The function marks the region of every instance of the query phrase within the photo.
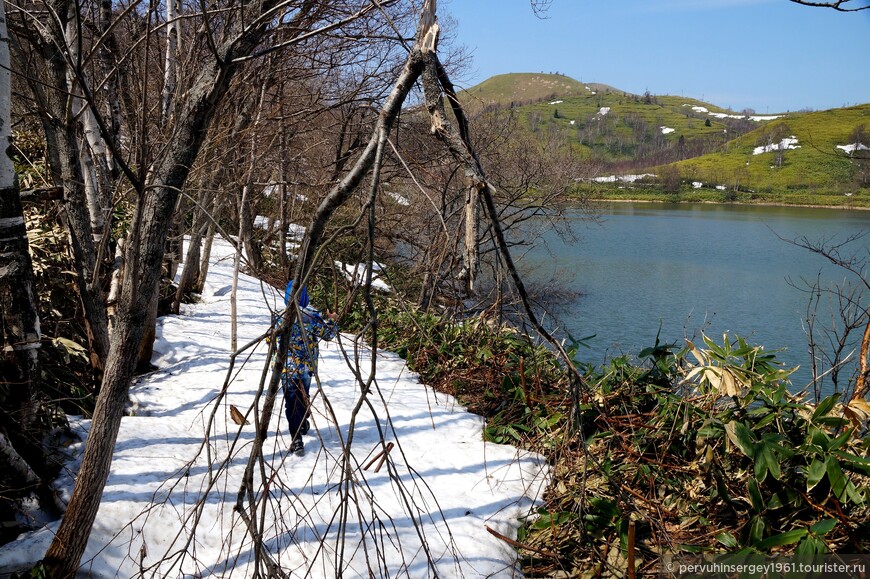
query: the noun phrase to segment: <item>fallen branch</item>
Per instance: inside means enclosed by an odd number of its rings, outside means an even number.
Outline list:
[[[516,548],[519,548],[537,553],[546,557],[553,559],[559,559],[559,555],[550,551],[531,546],[512,539],[500,533],[485,525],[484,527],[489,533]]]
[[[380,470],[394,446],[394,442],[388,442],[384,448],[380,451],[364,466],[363,470],[368,470],[374,463],[380,459],[374,471],[376,474]]]

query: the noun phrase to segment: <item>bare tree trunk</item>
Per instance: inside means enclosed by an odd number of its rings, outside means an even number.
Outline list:
[[[218,227],[216,221],[219,217],[227,200],[227,196],[217,196],[214,200],[209,212],[211,215],[204,215],[208,222],[208,226],[205,233],[200,261],[201,263],[199,270],[198,275],[194,277],[195,281],[192,286],[191,290],[195,293],[202,293],[208,272],[211,252],[214,240]],[[214,183],[222,183],[219,177]],[[218,176],[223,174],[219,171]]]
[[[208,272],[211,251],[216,231],[216,226],[212,220],[209,224],[205,237],[203,245],[201,261],[201,266],[197,282],[193,286],[193,291],[197,293],[202,293]]]
[[[98,23],[100,36],[105,39],[99,50],[100,61],[103,74],[107,79],[105,87],[107,95],[107,114],[109,135],[103,135],[105,139],[110,139],[115,150],[119,150],[122,118],[122,110],[121,106],[122,96],[128,95],[124,89],[126,76],[125,67],[118,65],[118,46],[114,31],[110,29],[112,22],[112,0],[100,0]],[[112,148],[106,148],[106,165],[109,169],[113,180],[118,178],[118,170],[112,152]],[[128,111],[133,108],[128,105]]]
[[[244,248],[249,267],[258,272],[262,265],[262,258],[260,250],[253,241],[253,222],[254,218],[251,203],[256,172],[257,150],[256,129],[259,127],[262,115],[262,104],[264,100],[267,82],[262,81],[260,90],[256,94],[253,100],[252,108],[256,112],[252,121],[248,115],[246,121],[236,126],[234,130],[237,134],[249,128],[251,134],[248,155],[248,161],[244,177],[244,182],[239,207],[239,248]]]
[[[239,213],[240,228],[239,229],[239,240],[240,248],[244,248],[248,266],[254,271],[260,271],[262,264],[262,254],[259,247],[254,243],[253,236],[254,231],[253,224],[254,219],[251,201],[254,183],[252,178],[249,178],[244,185],[240,202]]]
[[[164,82],[161,103],[161,125],[167,123],[171,114],[176,89],[177,79],[176,65],[178,44],[180,44],[180,28],[178,18],[178,0],[166,0],[166,37],[167,41],[164,64]]]
[[[870,375],[870,320],[868,320],[863,333],[859,356],[859,369],[855,387],[851,399],[866,398],[868,391],[867,380]]]
[[[478,239],[479,220],[480,190],[476,183],[469,179],[466,188],[465,213],[465,251],[464,255],[465,263],[459,279],[464,280],[466,294],[473,295],[475,291],[475,283],[479,266],[479,257],[480,253]]]
[[[164,79],[161,97],[161,111],[159,123],[160,128],[171,126],[177,82],[177,53],[180,42],[180,27],[178,19],[178,0],[167,0],[166,5],[166,46],[164,62]],[[179,206],[174,214],[164,261],[167,276],[170,281],[174,280],[181,257],[182,250],[182,223],[183,199],[179,199]],[[157,305],[153,308],[153,321],[150,315],[152,310],[149,310],[149,317],[146,322],[146,341],[150,339],[152,343],[150,346],[142,345],[150,350],[153,346],[153,332],[150,327],[152,323],[156,324]],[[140,358],[140,363],[145,362]]]
[[[185,258],[184,267],[177,287],[175,296],[171,308],[172,313],[176,315],[180,313],[180,305],[185,293],[189,292],[191,288],[197,284],[200,270],[200,261],[203,229],[199,231],[192,232]]]
[[[349,171],[332,189],[318,207],[306,232],[306,237],[300,250],[293,277],[295,279],[304,279],[313,266],[313,258],[322,240],[327,223],[336,210],[343,205],[360,184],[374,164],[379,145],[385,142],[394,125],[406,97],[422,73],[424,66],[423,54],[418,41],[411,50],[400,75],[381,111],[369,142],[360,157]]]
[[[84,180],[84,187],[91,224],[92,235],[95,246],[101,244],[106,225],[106,219],[111,207],[110,195],[111,181],[108,160],[108,147],[103,137],[91,106],[80,93],[78,82],[74,68],[80,66],[80,36],[78,27],[79,23],[77,15],[74,10],[65,26],[66,51],[73,66],[67,66],[67,78],[71,93],[73,112],[73,117],[81,123],[84,140],[79,149]]]
[[[139,346],[135,368],[137,373],[146,373],[156,369],[156,366],[152,365],[151,360],[153,353],[153,349],[156,338],[156,322],[158,315],[160,292],[160,281],[162,277],[162,267],[160,267],[156,285],[145,308],[145,315],[141,342]]]
[[[46,62],[47,77],[45,86],[28,74],[29,85],[44,114],[42,118],[53,176],[56,183],[63,186],[64,194],[63,209],[77,271],[76,280],[86,319],[86,327],[90,344],[92,366],[102,369],[109,347],[107,316],[96,261],[97,252],[92,237],[93,230],[87,208],[87,200],[84,192],[76,125],[70,116],[69,95],[66,58],[60,48],[65,44],[64,27],[68,14],[69,0],[56,0],[49,3],[57,18],[43,28],[45,38],[31,38]]]
[[[202,238],[211,224],[208,219],[206,203],[207,189],[203,188],[200,193],[197,204],[194,210],[194,215],[188,247],[182,271],[171,310],[176,315],[180,313],[180,304],[184,294],[194,290],[199,285]]]
[[[248,259],[249,266],[256,271],[260,269],[261,259],[259,250],[253,242],[253,219],[250,200],[254,184],[254,178],[256,166],[256,139],[252,131],[250,141],[249,160],[239,208],[239,231],[234,263],[231,296],[231,350],[235,351],[237,347],[237,288],[241,254],[244,247]],[[252,128],[256,129],[260,122],[262,111],[262,105],[265,94],[266,83],[263,82],[255,103],[256,113]]]
[[[114,335],[117,325],[117,303],[120,295],[121,283],[124,272],[124,254],[125,240],[122,238],[117,241],[115,256],[113,261],[112,270],[110,281],[109,293],[107,297],[107,309],[109,329],[110,335]]]
[[[147,186],[143,188],[133,221],[126,256],[127,265],[119,305],[118,326],[107,361],[102,387],[98,397],[80,471],[65,515],[44,559],[44,564],[52,577],[64,578],[74,575],[86,546],[108,476],[113,452],[142,335],[147,305],[158,284],[164,244],[179,192],[183,187],[203,143],[217,107],[225,95],[239,64],[238,58],[249,55],[266,33],[266,23],[250,26],[248,22],[235,21],[230,24],[228,40],[219,48],[215,60],[203,64],[203,69],[187,94],[188,99],[176,122],[175,129],[162,158],[153,169]],[[307,18],[315,3],[300,10],[298,18]],[[258,6],[260,14],[272,7],[269,3]]]
[[[0,468],[9,482],[9,487],[4,484],[2,501],[17,500],[15,494],[6,495],[10,487],[35,489],[42,486],[40,479],[22,455],[22,450],[32,450],[31,440],[39,440],[37,415],[38,407],[36,396],[40,379],[39,354],[41,343],[40,325],[37,303],[34,291],[33,272],[15,168],[7,152],[11,147],[11,85],[9,39],[6,23],[5,3],[0,3],[0,144],[3,148],[0,152],[0,330],[0,382],[3,386],[4,398],[0,407]],[[41,506],[50,512],[55,511],[54,504],[45,504],[47,495],[41,493],[37,496]]]
[[[285,131],[281,131],[279,136],[280,158],[280,186],[275,193],[279,196],[279,205],[278,220],[280,225],[278,235],[278,246],[279,256],[278,256],[280,268],[285,277],[289,276],[289,261],[287,255],[287,238],[289,214],[287,202],[289,170],[288,168],[289,162],[287,149],[289,145],[287,136]]]
[[[25,429],[29,429],[34,417],[33,405],[39,379],[38,355],[41,344],[40,325],[36,299],[34,294],[33,273],[23,212],[14,165],[8,154],[11,144],[11,86],[9,38],[6,26],[5,6],[0,3],[0,147],[0,255],[0,326],[3,332],[0,336],[3,360],[2,383],[7,385],[9,397],[4,403],[9,415]]]
[[[166,5],[166,41],[163,87],[161,97],[161,110],[158,126],[163,128],[171,124],[170,117],[172,113],[177,81],[176,67],[177,49],[179,42],[178,35],[180,31],[177,16],[177,0],[167,0]],[[154,369],[151,361],[156,334],[156,324],[158,315],[160,296],[160,276],[158,282],[147,306],[143,335],[139,350],[136,368],[140,373]],[[178,199],[176,207],[169,218],[170,224],[163,260],[163,267],[170,282],[174,279],[181,256],[182,247],[181,220],[180,213],[183,206],[183,199]]]

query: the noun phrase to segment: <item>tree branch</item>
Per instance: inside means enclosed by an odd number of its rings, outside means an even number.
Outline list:
[[[870,3],[866,3],[867,0],[858,0],[865,2],[865,5],[861,6],[845,6],[853,0],[837,0],[830,2],[814,2],[806,0],[790,0],[791,2],[805,6],[829,8],[843,12],[855,12],[870,9]]]

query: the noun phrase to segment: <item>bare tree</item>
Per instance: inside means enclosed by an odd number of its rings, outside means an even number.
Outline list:
[[[33,274],[25,223],[14,165],[9,153],[12,147],[11,88],[9,37],[6,26],[5,3],[0,5],[0,141],[3,151],[0,155],[0,332],[0,347],[2,351],[0,362],[0,467],[4,473],[3,494],[14,500],[26,497],[30,492],[20,492],[22,487],[32,492],[42,482],[27,458],[32,454],[33,441],[40,438],[34,429],[38,413],[37,395],[40,378],[39,354],[41,345],[40,326],[33,281]]]
[[[163,245],[177,200],[203,143],[216,110],[227,93],[234,75],[260,45],[270,30],[278,3],[268,0],[261,0],[240,10],[226,9],[219,19],[212,20],[205,14],[199,38],[192,40],[209,49],[209,58],[199,63],[200,72],[187,91],[185,101],[177,105],[177,116],[173,132],[164,149],[138,190],[138,198],[126,252],[126,268],[118,305],[118,325],[107,360],[105,373],[81,467],[66,514],[44,561],[54,577],[67,577],[74,573],[85,547],[109,470],[112,454],[143,329],[144,313],[159,280]],[[281,4],[281,11],[286,15],[287,29],[296,32],[286,43],[297,43],[318,32],[319,28],[329,29],[344,20],[356,18],[373,10],[371,5],[335,16],[325,3],[310,0]]]
[[[99,276],[98,251],[94,239],[82,168],[82,157],[77,124],[72,115],[74,95],[69,86],[70,70],[68,62],[72,55],[64,51],[67,40],[66,32],[68,24],[75,21],[75,12],[71,13],[69,3],[64,0],[46,4],[49,13],[57,18],[47,18],[44,26],[34,27],[22,21],[23,11],[18,10],[15,37],[12,44],[19,67],[26,76],[32,93],[39,107],[49,155],[51,173],[55,184],[64,188],[63,213],[77,270],[76,280],[86,315],[86,325],[90,342],[92,364],[97,368],[103,368],[109,349],[108,322]],[[42,58],[44,64],[36,68],[33,57]]]
[[[805,0],[790,0],[792,2],[806,6],[817,7],[831,8],[838,11],[847,12],[853,12],[870,9],[870,4],[865,0],[836,0],[829,2],[816,2]],[[855,4],[849,4],[853,1],[855,1]]]
[[[844,392],[847,399],[866,398],[870,392],[870,310],[865,303],[866,292],[870,289],[870,278],[867,271],[867,255],[846,252],[850,245],[866,236],[866,231],[838,241],[833,239],[811,240],[805,237],[786,241],[823,257],[838,268],[851,274],[851,279],[825,287],[820,278],[812,281],[804,280],[802,289],[809,294],[806,330],[808,334],[814,392],[819,398],[823,379],[830,379],[835,392]],[[851,377],[851,392],[848,385],[842,388],[840,375],[849,363],[854,363],[857,349],[857,368]],[[824,297],[828,298],[830,314],[828,323],[819,322],[819,313]],[[856,333],[860,334],[860,338],[855,338]]]
[[[395,48],[374,67],[367,67],[373,52],[360,39],[380,39],[395,20],[382,11],[399,2],[325,2],[318,0],[261,0],[241,6],[220,2],[197,14],[189,5],[169,21],[179,21],[189,51],[178,63],[173,103],[167,107],[159,68],[166,38],[156,12],[135,3],[117,16],[105,2],[100,5],[98,27],[83,25],[79,6],[66,0],[51,0],[48,11],[20,11],[21,70],[29,72],[34,97],[43,107],[43,126],[53,152],[52,173],[64,187],[67,218],[80,268],[81,295],[94,301],[86,316],[100,330],[93,347],[105,369],[83,461],[68,509],[44,561],[52,576],[69,577],[76,571],[101,499],[137,354],[146,327],[145,314],[158,286],[167,235],[181,199],[194,199],[187,182],[198,183],[203,192],[194,207],[205,216],[194,219],[194,231],[219,222],[220,208],[230,206],[229,195],[211,195],[230,171],[203,169],[202,150],[223,149],[232,160],[235,139],[223,144],[208,138],[214,128],[227,128],[230,122],[215,123],[235,86],[260,91],[265,113],[279,110],[289,152],[280,178],[282,187],[318,194],[318,200],[293,275],[306,280],[318,264],[324,241],[340,227],[330,220],[342,209],[355,214],[354,226],[365,221],[370,235],[363,244],[371,277],[377,204],[382,182],[398,174],[403,160],[396,130],[405,101],[423,78],[429,123],[442,149],[443,171],[466,177],[455,196],[437,210],[462,200],[452,222],[457,228],[444,234],[463,256],[449,265],[451,275],[464,263],[473,290],[480,242],[486,238],[506,261],[521,295],[525,294],[510,257],[496,202],[499,190],[488,180],[470,138],[467,120],[437,53],[439,29],[434,0],[425,2],[414,43],[397,29],[392,44]],[[79,119],[71,116],[73,97],[81,99],[79,113],[91,115],[109,152],[91,155],[108,159],[121,174],[127,195],[112,200],[130,216],[121,250],[125,267],[117,272],[114,326],[110,340],[98,258],[105,236],[94,245],[93,215],[88,213],[84,183]],[[345,75],[359,74],[366,79],[352,86],[333,71],[326,80],[305,86],[316,105],[302,102],[289,111],[277,104],[288,92],[271,92],[278,83],[244,87],[238,82],[241,70],[258,67],[265,56],[296,50],[325,69],[338,60],[347,65]],[[260,156],[260,142],[278,142],[265,121],[244,137],[245,189],[252,204],[258,196],[255,184],[274,177],[251,161]],[[277,391],[277,372],[265,391],[265,417]],[[305,135],[314,123],[330,129],[329,138]],[[518,174],[515,192],[528,191],[530,177]],[[363,187],[368,191],[351,211],[347,202]],[[173,111],[159,123],[151,121],[150,111]],[[257,444],[248,467],[253,469],[261,457]],[[88,64],[103,71],[98,76],[84,74]],[[268,425],[268,417],[257,426],[261,441]],[[508,197],[514,194],[505,177],[503,190]],[[450,103],[453,118],[444,110],[444,94]],[[393,62],[398,51],[405,50],[404,62]],[[240,512],[257,508],[242,501]],[[282,227],[286,227],[286,206],[282,207]],[[107,33],[121,29],[132,31],[127,35]],[[41,30],[41,35],[26,35],[27,29]],[[298,89],[287,81],[282,91]],[[387,75],[394,75],[395,83],[383,82]],[[34,53],[45,60],[27,60]],[[102,90],[111,85],[118,93]]]

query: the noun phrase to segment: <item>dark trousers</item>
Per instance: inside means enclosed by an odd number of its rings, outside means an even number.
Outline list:
[[[294,438],[298,435],[301,425],[308,415],[309,395],[311,376],[306,372],[300,376],[300,375],[291,376],[287,374],[282,374],[282,385],[284,393],[285,413],[288,423],[288,428],[289,432]]]

